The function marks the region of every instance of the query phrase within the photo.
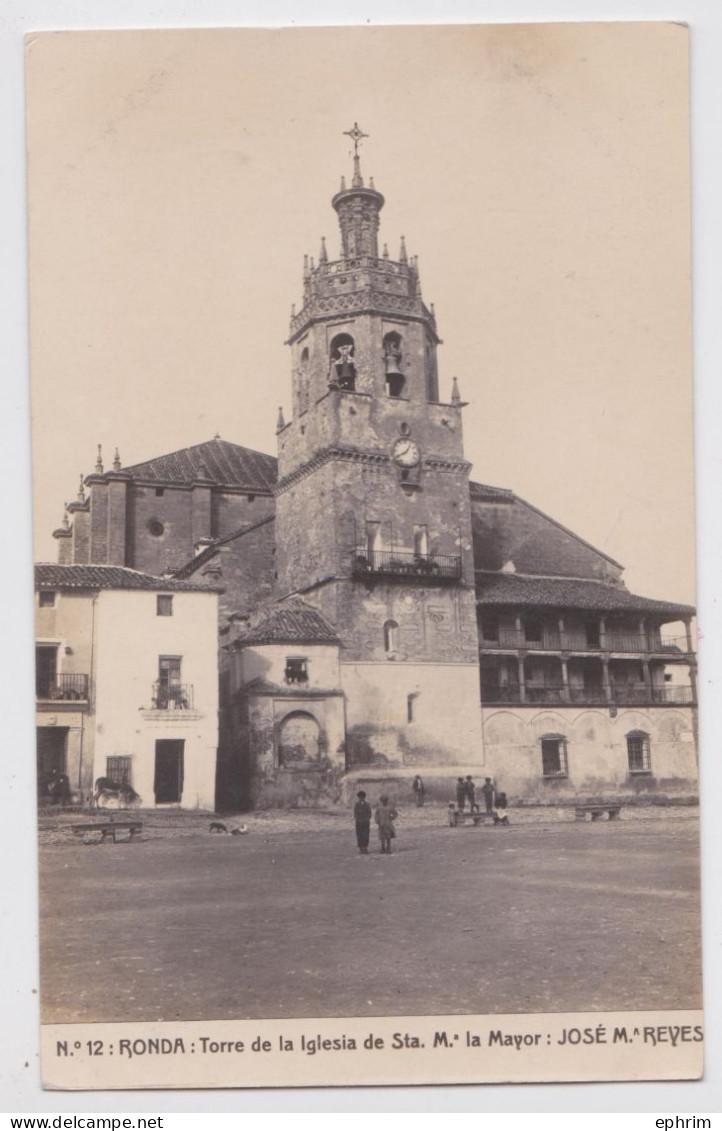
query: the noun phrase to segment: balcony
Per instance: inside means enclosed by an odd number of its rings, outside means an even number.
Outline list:
[[[523,699],[520,685],[496,686],[482,686],[481,698],[483,705],[582,705],[625,706],[673,705],[682,706],[695,704],[694,690],[691,686],[669,685],[649,689],[644,685],[633,685],[611,688],[608,700],[603,688],[598,686],[585,688],[571,686],[567,689],[556,685],[532,685],[526,684]]]
[[[165,711],[184,710],[193,710],[193,685],[187,684],[183,685],[179,684],[169,685],[156,681],[153,685],[152,702],[152,709]]]
[[[38,675],[36,679],[36,696],[37,700],[60,701],[82,701],[87,702],[89,697],[89,675],[79,673],[62,673],[53,675]]]
[[[461,557],[457,555],[444,555],[422,554],[406,551],[369,550],[365,548],[357,548],[353,564],[353,576],[357,578],[396,577],[412,582],[424,584],[434,584],[460,581],[462,576],[461,565]]]
[[[510,651],[591,652],[597,654],[601,652],[624,653],[688,654],[686,638],[676,638],[665,640],[651,639],[639,634],[609,633],[593,641],[582,633],[562,633],[549,630],[537,639],[530,639],[524,631],[500,629],[496,638],[480,637],[480,647],[482,651]]]

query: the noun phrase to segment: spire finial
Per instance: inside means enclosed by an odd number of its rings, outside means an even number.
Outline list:
[[[363,138],[367,138],[369,135],[365,134],[359,127],[357,122],[354,122],[353,128],[347,131],[344,131],[344,136],[349,136],[354,144],[354,156],[357,157],[359,145]]]
[[[388,247],[386,243],[384,243],[383,248],[382,256],[385,260],[389,258],[389,254]]]
[[[115,449],[113,464],[113,470],[118,473],[121,469],[121,462],[119,454],[119,450],[117,446]]]
[[[408,263],[408,259],[406,247],[405,242],[405,238],[402,234],[401,241],[399,257],[399,262],[406,264]]]
[[[104,470],[102,460],[102,445],[98,443],[97,448],[97,456],[95,470],[97,474],[103,474]]]
[[[84,475],[81,471],[79,479],[79,485],[77,498],[79,503],[85,503]]]
[[[277,422],[277,432],[279,432],[285,428],[285,423],[282,406],[279,406]]]
[[[319,255],[319,264],[324,264],[328,262],[328,255],[326,245],[325,237],[322,237],[321,242],[321,247]]]
[[[461,403],[461,398],[457,378],[458,377],[454,376],[452,386],[451,403],[457,405]]]
[[[64,505],[64,513],[62,523],[65,529],[70,529],[69,509],[67,501]]]

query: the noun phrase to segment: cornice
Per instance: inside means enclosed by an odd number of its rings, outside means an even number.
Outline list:
[[[274,494],[277,498],[289,488],[328,463],[334,461],[340,461],[370,466],[388,466],[394,464],[390,454],[379,452],[366,452],[356,449],[333,445],[320,450],[309,460],[281,479],[274,488]],[[461,459],[448,459],[431,456],[422,459],[421,466],[422,470],[443,471],[468,473],[472,467],[471,462]]]

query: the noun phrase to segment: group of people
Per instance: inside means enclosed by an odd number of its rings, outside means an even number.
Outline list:
[[[391,842],[396,836],[394,822],[398,816],[398,812],[390,802],[388,796],[382,795],[373,814],[371,806],[366,799],[367,795],[365,791],[358,791],[357,800],[354,806],[354,816],[358,849],[360,854],[367,854],[369,845],[372,814],[377,826],[380,843],[380,850],[382,854],[391,854]]]
[[[461,777],[457,778],[456,793],[456,801],[449,802],[449,824],[454,825],[458,824],[459,815],[465,811],[465,806],[468,800],[469,806],[469,811],[479,813],[480,807],[476,800],[476,786],[470,774],[465,778]],[[509,825],[507,810],[508,803],[505,792],[497,790],[490,777],[486,777],[480,792],[483,796],[486,813],[493,817],[494,824]]]

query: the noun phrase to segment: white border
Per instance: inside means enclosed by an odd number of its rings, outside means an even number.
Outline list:
[[[13,891],[1,907],[2,937],[12,951],[2,968],[3,996],[9,1003],[0,1013],[0,1101],[7,1112],[341,1112],[658,1112],[662,1114],[722,1112],[722,961],[722,887],[720,883],[722,768],[713,702],[722,678],[722,591],[719,578],[722,555],[720,426],[722,422],[721,240],[722,158],[722,4],[717,0],[556,0],[347,0],[342,9],[328,0],[158,0],[3,0],[0,15],[0,274],[3,317],[0,339],[3,510],[2,599],[0,603],[4,703],[0,766],[3,805],[0,829],[2,860]],[[594,21],[664,19],[690,23],[692,31],[694,288],[699,584],[699,623],[705,639],[700,647],[702,704],[705,991],[707,1068],[705,1080],[698,1083],[335,1089],[274,1091],[45,1093],[39,1087],[37,1010],[36,889],[32,680],[30,470],[25,231],[23,36],[33,30],[97,28],[347,24]]]

